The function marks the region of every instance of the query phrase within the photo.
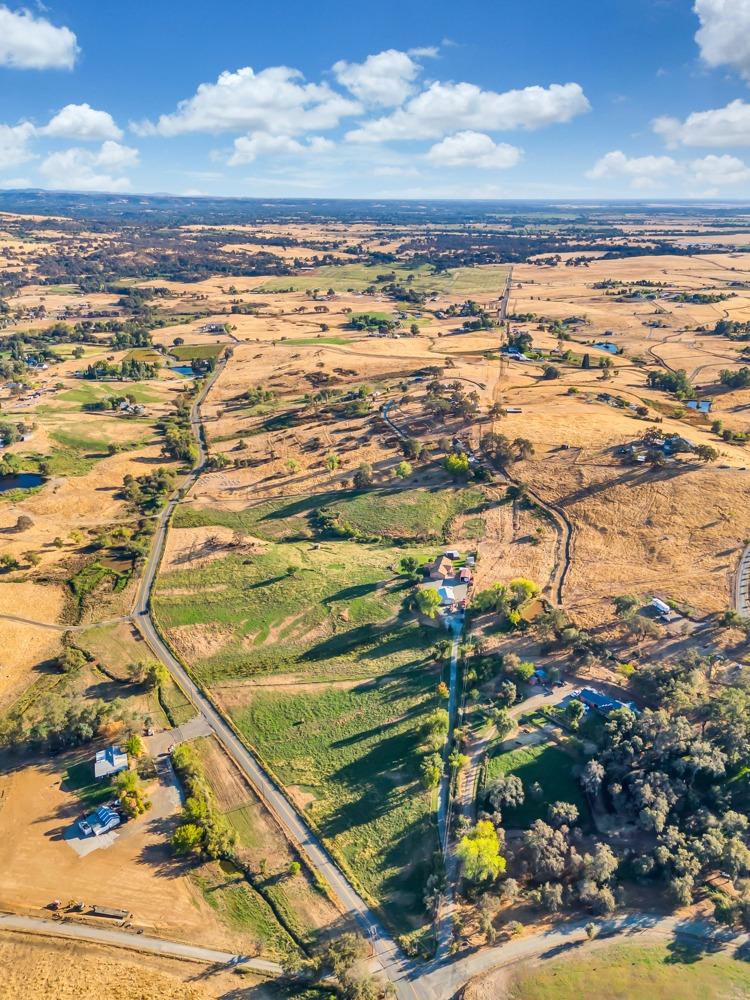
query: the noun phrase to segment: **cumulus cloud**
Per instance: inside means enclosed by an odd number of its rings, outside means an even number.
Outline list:
[[[681,167],[671,156],[660,156],[627,157],[623,151],[615,150],[603,155],[585,175],[591,179],[598,180],[622,178],[629,179],[632,187],[645,189],[653,186],[666,178],[680,173]]]
[[[712,189],[750,182],[750,169],[742,160],[730,155],[709,155],[699,159],[680,162],[669,156],[657,156],[629,157],[621,151],[617,150],[608,153],[598,160],[586,176],[595,180],[627,179],[634,190],[649,190],[669,181],[671,185],[678,181],[690,188],[700,185],[709,185]]]
[[[293,136],[309,131],[327,130],[336,127],[342,118],[361,112],[361,104],[335,92],[326,84],[305,83],[299,71],[281,66],[268,68],[256,73],[252,68],[246,67],[233,72],[223,71],[215,83],[202,83],[192,97],[180,102],[175,112],[160,116],[156,123],[145,122],[133,127],[141,134],[171,136],[194,132],[217,133],[227,131],[260,131],[283,136]]]
[[[711,154],[701,159],[693,160],[689,166],[693,178],[697,183],[720,187],[750,182],[750,168],[739,158],[726,154],[719,156]]]
[[[32,158],[32,154],[28,147],[29,140],[35,135],[35,128],[29,123],[22,123],[16,126],[0,125],[0,170],[26,162]]]
[[[136,149],[108,140],[96,152],[80,147],[73,147],[50,154],[42,163],[38,170],[50,188],[70,190],[86,190],[112,192],[128,190],[131,182],[124,172],[138,164],[139,155]]]
[[[28,10],[12,11],[3,4],[0,8],[0,65],[18,69],[71,69],[74,65],[79,51],[75,34],[66,27],[56,27],[43,17],[37,17]]]
[[[255,132],[249,135],[237,138],[234,142],[234,151],[228,161],[230,166],[236,166],[250,163],[261,157],[272,155],[279,156],[298,156],[306,154],[324,152],[334,148],[335,144],[329,140],[318,136],[312,137],[303,143],[289,136],[273,135],[266,132]]]
[[[658,156],[628,157],[623,151],[617,150],[609,152],[600,158],[591,170],[587,172],[587,176],[593,179],[621,176],[663,176],[667,174],[674,174],[678,169],[678,164],[673,158],[666,156]]]
[[[578,83],[553,84],[547,88],[536,86],[501,93],[483,90],[474,84],[433,82],[430,86],[391,114],[365,123],[359,128],[348,133],[347,138],[359,142],[375,142],[412,139],[434,139],[461,129],[497,131],[513,129],[536,129],[550,124],[566,122],[590,109],[590,104]]]
[[[471,130],[465,130],[448,137],[431,147],[425,157],[434,165],[453,167],[475,167],[483,169],[506,169],[517,165],[521,160],[523,155],[522,150],[509,144],[501,143],[496,144],[489,135]]]
[[[393,48],[374,55],[370,55],[361,63],[350,63],[344,60],[337,61],[332,68],[337,81],[364,104],[382,107],[393,107],[401,105],[413,92],[415,81],[422,68],[410,55],[435,55],[437,50],[413,49],[410,54]]]
[[[50,137],[81,141],[120,140],[123,135],[122,131],[116,124],[108,112],[94,109],[87,103],[81,104],[69,104],[62,108],[50,121],[47,126],[39,130],[40,134]]]
[[[703,60],[708,66],[715,67],[725,65],[737,70],[744,78],[750,81],[750,0],[696,0],[694,9],[701,23],[695,37]]]
[[[662,116],[653,120],[652,125],[654,132],[661,136],[670,147],[685,146],[697,147],[702,146],[737,147],[750,146],[750,104],[740,99],[736,99],[722,108],[692,113],[683,120],[668,116]]]

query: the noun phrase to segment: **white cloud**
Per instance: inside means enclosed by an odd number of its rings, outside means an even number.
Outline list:
[[[66,27],[56,27],[44,18],[35,16],[28,10],[11,11],[4,4],[0,9],[0,65],[18,69],[40,69],[55,68],[72,69],[79,51],[75,34]]]
[[[304,83],[299,71],[282,66],[268,68],[256,73],[249,66],[234,72],[224,71],[215,83],[202,83],[192,97],[180,102],[175,113],[160,116],[156,123],[146,122],[134,126],[136,131],[145,135],[155,134],[170,136],[193,132],[219,133],[225,131],[260,131],[283,136],[293,136],[308,131],[326,130],[336,127],[343,117],[361,112],[361,105],[332,90],[327,84]]]
[[[674,117],[664,116],[654,119],[652,125],[654,132],[662,137],[670,148],[681,146],[706,146],[735,147],[750,146],[750,105],[739,98],[722,108],[692,113],[682,121]]]
[[[0,179],[0,189],[18,189],[31,187],[31,181],[25,177],[13,177],[11,178]]]
[[[32,155],[28,147],[28,143],[35,133],[34,126],[29,123],[22,123],[16,126],[0,125],[0,170],[21,164],[31,159]]]
[[[682,168],[673,158],[666,156],[627,157],[621,150],[609,152],[600,158],[586,176],[595,180],[626,178],[630,180],[631,186],[637,189],[647,189],[671,176],[679,174]]]
[[[668,156],[629,157],[620,150],[610,152],[600,158],[586,176],[595,180],[627,179],[635,190],[649,190],[669,182],[672,187],[677,183],[690,192],[698,185],[709,186],[711,190],[750,182],[750,168],[739,158],[729,155],[710,155],[690,161],[678,161]]]
[[[139,157],[137,150],[110,140],[103,143],[98,153],[78,146],[50,154],[40,166],[39,172],[51,188],[69,190],[86,190],[114,192],[127,190],[130,186],[130,180],[123,175],[126,170],[137,165]]]
[[[719,156],[713,154],[693,161],[689,165],[695,182],[702,184],[707,184],[717,187],[739,184],[750,181],[750,168],[739,158],[727,154]]]
[[[409,54],[394,49],[390,49],[379,53],[368,56],[363,63],[351,63],[341,60],[335,63],[332,69],[337,81],[365,104],[383,107],[393,107],[401,105],[414,91],[415,80],[421,71],[420,65],[412,59],[411,55],[436,55],[438,50],[412,50]]]
[[[348,133],[347,139],[359,142],[377,142],[401,139],[432,139],[463,129],[494,131],[514,129],[533,129],[556,123],[566,122],[591,109],[579,83],[553,84],[549,87],[534,86],[502,93],[482,90],[474,84],[433,82],[429,87],[390,115],[368,122]]]
[[[237,138],[234,142],[234,152],[228,160],[230,167],[254,162],[258,157],[271,156],[297,156],[312,153],[322,153],[335,147],[334,143],[322,137],[315,136],[303,143],[289,136],[273,135],[266,132],[254,132],[247,136]]]
[[[522,150],[514,146],[503,143],[496,144],[489,135],[480,132],[465,130],[448,137],[431,147],[425,157],[435,166],[462,167],[475,167],[485,169],[505,169],[515,166],[521,161],[523,154]]]
[[[695,36],[702,58],[707,65],[713,67],[725,65],[737,70],[746,79],[750,81],[750,0],[695,0],[694,10],[702,24]]]
[[[69,104],[62,108],[50,121],[47,126],[39,130],[40,134],[56,138],[83,141],[93,140],[100,141],[108,139],[113,140],[121,139],[123,134],[108,112],[94,109],[87,103],[81,104]]]

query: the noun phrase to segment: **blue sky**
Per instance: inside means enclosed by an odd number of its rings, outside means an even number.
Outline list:
[[[469,198],[750,198],[750,0],[462,0],[384,0],[368,7],[339,0],[287,0],[283,5],[227,0],[210,5],[189,0],[133,0],[122,6],[107,0],[71,0],[22,8],[9,1],[0,5],[0,186],[254,196]]]

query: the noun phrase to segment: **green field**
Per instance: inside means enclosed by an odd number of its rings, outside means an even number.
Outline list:
[[[395,274],[397,280],[404,283],[410,275],[413,279],[408,286],[419,292],[439,292],[458,295],[466,295],[495,292],[499,295],[503,289],[507,270],[506,265],[484,265],[471,268],[463,267],[434,274],[430,265],[411,266],[397,263],[366,265],[362,264],[328,265],[298,276],[288,276],[265,279],[255,286],[252,291],[305,290],[318,288],[325,291],[330,287],[339,292],[348,290],[361,291],[376,283],[376,277],[381,274]]]
[[[488,761],[486,786],[501,775],[514,774],[522,779],[526,793],[523,805],[512,809],[503,809],[503,822],[509,828],[526,828],[536,819],[547,819],[547,804],[556,801],[570,802],[578,807],[580,814],[579,824],[585,829],[590,823],[588,804],[579,783],[572,772],[577,760],[553,743],[549,742],[533,746],[522,747],[492,756]],[[544,795],[538,801],[530,795],[529,788],[536,781],[542,786]]]
[[[128,383],[126,390],[121,390],[111,383],[100,383],[87,381],[78,386],[59,393],[55,398],[55,402],[59,401],[82,404],[96,402],[126,392],[134,397],[137,403],[152,403],[159,402],[161,398],[158,392],[142,383]]]
[[[153,600],[159,621],[167,630],[196,625],[222,630],[227,638],[222,648],[191,663],[203,682],[214,683],[222,679],[288,670],[323,677],[364,677],[389,670],[407,658],[412,638],[408,624],[398,618],[408,584],[389,569],[395,558],[391,549],[337,540],[313,550],[308,543],[273,543],[250,561],[236,554],[187,571],[176,571],[160,575]],[[424,554],[421,550],[402,550],[420,556]]]
[[[227,862],[207,864],[197,873],[192,876],[204,898],[224,924],[232,930],[248,937],[255,943],[263,956],[273,959],[280,959],[299,953],[295,943],[280,925],[270,907],[259,893],[253,889],[241,873]]]
[[[348,690],[328,687],[316,693],[257,692],[248,706],[234,711],[234,721],[286,786],[294,786],[311,799],[307,814],[359,885],[382,906],[387,921],[400,933],[412,931],[424,922],[422,895],[437,842],[429,796],[417,781],[425,714],[436,706],[436,674],[427,667],[419,633],[412,626],[408,661],[387,675]]]
[[[143,362],[151,364],[164,364],[164,356],[159,352],[151,348],[145,347],[137,347],[130,349],[123,359],[125,361],[134,361]]]
[[[337,346],[346,345],[352,342],[350,338],[334,336],[320,336],[310,335],[309,337],[293,338],[280,338],[286,345],[299,346],[303,346],[308,345],[317,346],[321,344]]]
[[[509,1000],[645,1000],[658,997],[662,1000],[739,1000],[750,996],[750,967],[747,962],[732,958],[725,954],[701,953],[679,945],[655,946],[620,945],[586,952],[585,956],[565,958],[517,974],[504,996]]]
[[[224,526],[262,538],[277,540],[314,537],[311,516],[320,507],[339,513],[342,520],[363,534],[391,539],[420,541],[435,540],[442,541],[450,521],[455,515],[480,508],[485,500],[481,489],[444,487],[433,489],[378,490],[338,492],[267,502],[236,512],[180,507],[173,522],[176,527]]]
[[[181,345],[171,348],[168,353],[180,361],[190,361],[195,359],[202,360],[218,357],[225,349],[227,345],[223,343],[219,344],[189,344]]]

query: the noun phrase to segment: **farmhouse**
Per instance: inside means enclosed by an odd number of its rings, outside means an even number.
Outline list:
[[[127,770],[129,766],[128,755],[119,747],[115,746],[111,746],[96,753],[94,768],[95,778],[98,780],[116,775],[122,771]]]
[[[430,580],[443,580],[453,577],[454,573],[452,560],[445,554],[438,557],[433,563],[429,564],[425,567],[425,571]]]
[[[572,696],[580,701],[588,708],[593,709],[603,715],[607,715],[613,711],[626,708],[637,714],[639,713],[633,702],[624,702],[606,695],[600,692],[590,688],[584,688]]]

